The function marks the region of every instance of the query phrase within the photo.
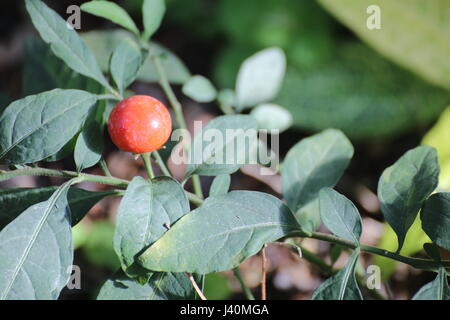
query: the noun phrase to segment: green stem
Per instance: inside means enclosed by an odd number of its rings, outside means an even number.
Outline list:
[[[200,179],[198,175],[193,175],[192,177],[192,181],[195,194],[200,198],[204,198],[204,196],[202,190]]]
[[[148,176],[148,177],[150,180],[154,178],[155,177],[154,175],[152,166],[150,157],[151,153],[149,152],[150,153],[145,153],[141,154],[142,157],[144,161],[145,166]]]
[[[237,267],[233,269],[233,271],[235,276],[238,280],[240,284],[244,294],[248,300],[255,300],[255,298],[251,291],[246,285],[243,279],[239,269],[238,267]]]
[[[167,97],[174,111],[176,120],[181,128],[187,130],[187,128],[181,104],[177,98],[169,82],[165,71],[161,63],[160,56],[158,55],[152,55],[148,47],[147,48],[151,56],[154,64],[157,70],[159,78],[159,83]],[[200,179],[198,175],[193,175],[192,179],[194,191],[198,197],[203,198],[203,194],[201,186]]]
[[[420,269],[432,271],[436,271],[441,267],[450,268],[450,261],[446,260],[439,262],[433,260],[416,258],[409,257],[405,256],[383,249],[371,246],[365,245],[360,245],[361,251],[366,252],[385,257],[407,264],[415,268]],[[334,235],[317,232],[311,232],[307,237],[319,240],[321,240],[341,245],[348,248],[353,249],[357,248],[358,245],[350,241],[334,236]],[[304,237],[304,232],[302,232],[298,235],[303,234]]]
[[[152,154],[156,161],[156,162],[162,171],[164,175],[171,177],[172,177],[171,173],[170,172],[165,164],[158,151],[157,150],[152,153]]]
[[[0,181],[4,181],[19,176],[31,175],[34,176],[51,176],[56,177],[67,178],[82,177],[83,180],[86,181],[126,188],[128,185],[129,181],[118,178],[112,177],[108,177],[96,175],[82,173],[78,173],[73,171],[59,170],[49,169],[37,167],[27,167],[27,168],[11,171],[6,171],[0,170]]]
[[[102,170],[105,175],[105,176],[112,177],[111,173],[107,165],[106,161],[102,158],[99,163]]]

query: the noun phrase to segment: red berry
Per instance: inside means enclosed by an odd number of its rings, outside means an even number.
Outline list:
[[[109,133],[112,140],[119,148],[125,151],[135,153],[147,153],[161,148],[169,138],[172,130],[172,123],[170,114],[164,104],[152,97],[143,95],[136,95],[125,99],[119,102],[113,109],[109,117],[108,128]]]

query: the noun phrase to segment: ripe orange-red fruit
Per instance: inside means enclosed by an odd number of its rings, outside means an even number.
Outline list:
[[[152,97],[144,95],[136,95],[125,99],[119,102],[113,109],[110,114],[108,124],[108,131],[113,142],[121,149],[128,152],[137,153],[147,153],[161,148],[169,138],[172,130],[172,122],[170,114],[164,104]]]

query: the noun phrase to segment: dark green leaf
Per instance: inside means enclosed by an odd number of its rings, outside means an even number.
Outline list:
[[[251,158],[255,158],[256,154],[257,140],[257,125],[255,120],[252,116],[246,115],[228,115],[217,117],[212,120],[195,135],[189,153],[189,161],[187,176],[196,174],[210,176],[234,173],[242,166],[251,162]]]
[[[145,40],[149,40],[151,36],[155,33],[160,26],[165,13],[166,8],[165,4],[165,0],[144,0],[142,8],[143,20],[144,30],[143,37]]]
[[[114,248],[122,264],[122,268],[128,273],[133,273],[133,270],[127,271],[135,262],[135,257],[164,234],[171,225],[190,210],[189,203],[185,193],[180,184],[174,180],[168,177],[160,177],[153,179],[151,183],[147,180],[140,177],[135,177],[129,185],[120,205],[116,221],[116,228],[114,238]]]
[[[84,91],[55,89],[54,90],[31,96],[18,100],[9,105],[0,117],[0,160],[10,164],[21,164],[39,161],[58,152],[80,129],[91,107],[96,101],[96,96]]]
[[[225,195],[208,198],[200,207],[181,218],[175,225],[139,257],[139,261],[147,270],[175,272],[187,272],[203,274],[231,269],[241,263],[244,259],[257,253],[265,243],[277,240],[295,230],[299,230],[299,226],[289,209],[278,199],[270,195],[258,192],[246,191],[233,191]]]
[[[435,280],[427,284],[420,289],[413,298],[413,300],[450,300],[450,288],[447,281],[447,274],[445,268],[440,268],[438,275]]]
[[[66,22],[53,10],[46,6],[44,2],[40,0],[25,0],[26,7],[31,17],[33,23],[36,28],[45,42],[50,44],[55,55],[62,59],[67,65],[75,71],[81,74],[91,78],[108,88],[111,88],[98,66],[94,56],[87,46],[79,37],[76,32],[68,27]]]
[[[406,234],[413,223],[423,203],[438,185],[439,168],[436,150],[428,146],[420,146],[405,153],[396,163],[384,170],[378,184],[378,195],[381,205],[381,210],[386,220],[397,234],[398,240],[398,251],[400,251],[404,241]]]
[[[88,2],[82,4],[80,8],[84,11],[97,16],[110,20],[115,23],[120,25],[125,28],[131,31],[137,35],[139,35],[139,31],[131,18],[126,11],[114,2],[108,1],[97,0]]]
[[[71,184],[70,180],[55,191],[49,200],[37,204],[30,207],[11,223],[6,226],[0,233],[0,300],[7,299],[57,299],[60,292],[69,279],[73,257],[73,252],[71,235],[70,212],[67,200],[67,192]]]
[[[101,93],[101,85],[95,81],[79,74],[68,67],[61,59],[54,55],[49,45],[44,42],[35,36],[30,36],[25,40],[22,88],[22,95],[25,96],[51,90],[55,88],[68,89],[79,89],[94,93]]]
[[[354,149],[350,142],[341,131],[331,129],[308,138],[304,139],[294,146],[288,153],[282,166],[281,171],[282,186],[283,194],[291,210],[296,211],[318,197],[320,190],[325,187],[334,187],[347,167],[353,155]]]
[[[109,68],[108,60],[104,57],[109,57],[118,45],[125,39],[133,40],[134,38],[133,34],[124,30],[101,30],[99,31],[94,31],[86,32],[81,35],[83,39],[88,45],[93,52],[98,61],[101,69],[106,72]],[[171,83],[182,84],[190,78],[190,73],[182,61],[175,55],[166,48],[156,43],[152,42],[149,44],[152,55],[157,55],[161,56],[161,63],[167,74],[167,78]],[[149,55],[145,61],[138,75],[137,79],[142,81],[155,82],[159,81],[159,75]]]
[[[25,188],[3,189],[0,190],[0,230],[1,230],[15,219],[24,211],[31,206],[49,199],[52,194],[57,190],[57,187],[44,187],[42,188]],[[69,189],[67,196],[71,213],[71,223],[73,227],[80,221],[96,203],[105,197],[110,195],[114,195],[116,192],[112,190],[108,191],[96,192],[86,190],[73,187]]]
[[[319,199],[320,205],[320,214],[322,221],[329,230],[338,236],[353,242],[359,245],[359,240],[362,230],[362,224],[360,215],[358,210],[351,201],[331,188],[325,188],[320,191]]]
[[[119,92],[123,94],[125,88],[127,88],[135,79],[142,64],[142,57],[140,49],[138,45],[133,41],[129,39],[124,39],[114,51],[112,54],[110,65],[110,71],[113,78],[119,90]]]
[[[194,290],[187,275],[183,273],[154,273],[147,284],[143,285],[129,278],[120,270],[110,279],[103,285],[97,298],[99,300],[179,300],[186,299],[193,300],[195,295]]]
[[[422,209],[421,215],[422,227],[425,232],[434,243],[450,251],[450,193],[435,193],[425,203]]]
[[[210,186],[209,196],[213,196],[222,195],[227,193],[229,189],[231,181],[231,178],[229,174],[221,174],[223,175],[216,176],[213,181],[211,187]]]
[[[362,300],[363,298],[357,283],[355,275],[355,267],[358,260],[359,255],[359,251],[354,251],[352,255],[344,268],[321,284],[317,290],[313,293],[312,300]]]
[[[84,127],[77,139],[74,151],[74,158],[78,173],[84,169],[89,168],[97,164],[100,160],[102,156],[104,146],[103,135],[104,128],[103,117],[107,102],[103,100],[98,103],[96,107],[92,109],[85,122]]]

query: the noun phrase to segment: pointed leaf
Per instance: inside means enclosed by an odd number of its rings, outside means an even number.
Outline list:
[[[352,255],[344,268],[321,284],[317,290],[313,293],[312,300],[363,300],[361,293],[356,280],[355,273],[355,267],[358,260],[359,255],[359,251],[354,251]]]
[[[187,176],[196,174],[210,176],[234,173],[242,166],[249,163],[255,154],[257,143],[257,125],[255,120],[252,116],[246,115],[228,115],[217,117],[211,121],[195,135],[189,153],[189,161]]]
[[[320,191],[319,201],[320,203],[320,214],[322,221],[328,229],[336,235],[340,237],[358,244],[362,229],[362,224],[360,215],[358,210],[351,201],[331,188],[325,188]]]
[[[395,164],[384,170],[378,184],[378,195],[381,205],[381,210],[386,220],[397,234],[398,240],[398,251],[401,249],[407,232],[412,225],[423,203],[432,192],[434,191],[438,184],[439,166],[435,149],[427,146],[420,146],[405,153]]]
[[[53,10],[46,6],[44,2],[40,0],[26,0],[25,3],[34,25],[45,42],[50,44],[55,55],[62,59],[67,65],[75,71],[81,74],[91,78],[108,88],[111,88],[98,66],[95,58],[92,53],[75,31],[71,29],[63,19]]]
[[[139,31],[131,18],[125,10],[114,2],[108,1],[97,0],[84,3],[80,6],[81,10],[89,13],[109,20],[131,31],[137,35],[139,35]]]
[[[8,106],[0,117],[0,160],[10,164],[21,164],[39,161],[59,151],[80,129],[91,107],[96,101],[96,96],[84,91],[55,89],[47,92],[17,100]]]
[[[0,233],[0,300],[9,299],[57,299],[60,292],[69,279],[73,256],[71,233],[70,211],[67,200],[67,192],[71,183],[70,180],[55,191],[49,200],[37,204],[30,207],[11,223],[6,226]]]
[[[217,91],[210,81],[206,78],[202,76],[198,75],[194,75],[183,85],[182,90],[185,95],[198,102],[203,103],[211,102],[215,99],[217,95]]]
[[[121,269],[110,279],[104,283],[97,298],[99,300],[182,300],[186,299],[193,300],[195,296],[194,290],[187,275],[183,273],[154,273],[146,284],[142,285],[134,280],[128,278]]]
[[[421,213],[422,228],[434,243],[450,251],[450,193],[435,193],[425,203]]]
[[[189,203],[185,193],[180,184],[174,180],[168,177],[160,177],[153,179],[151,183],[140,177],[135,177],[129,185],[120,205],[116,221],[116,228],[114,236],[114,248],[121,262],[122,267],[125,271],[135,263],[135,257],[164,234],[171,225],[190,210]]]
[[[111,58],[110,67],[111,74],[120,92],[123,94],[125,88],[127,88],[135,79],[142,64],[142,57],[140,49],[137,44],[133,41],[129,39],[125,39],[114,51]]]
[[[286,130],[292,125],[293,121],[292,115],[289,111],[282,107],[278,105],[269,103],[264,103],[266,104],[261,104],[256,107],[252,109],[251,113],[255,118],[258,124],[258,129],[274,130],[278,130],[280,133]]]
[[[57,190],[57,187],[45,187],[41,188],[25,188],[3,189],[0,190],[0,230],[10,223],[29,207],[38,203],[48,200],[53,193]],[[114,195],[116,191],[112,190],[97,192],[71,187],[69,190],[67,195],[69,206],[71,210],[71,223],[73,227],[81,220],[96,203],[105,197],[110,195]]]
[[[441,268],[436,279],[429,283],[423,286],[416,294],[413,298],[413,300],[450,300],[450,288],[447,281],[447,276],[445,268]]]
[[[209,196],[215,196],[222,195],[227,193],[229,189],[231,181],[231,178],[229,174],[221,174],[223,175],[216,176],[213,181],[211,187],[210,186]]]
[[[263,102],[268,102],[275,98],[282,84],[286,67],[286,58],[283,51],[278,48],[270,48],[259,52],[245,60],[239,71],[236,83],[236,102],[239,110],[254,106]]]
[[[144,30],[143,38],[148,41],[152,35],[157,31],[160,26],[165,13],[166,8],[165,4],[165,0],[144,0],[142,9]]]
[[[341,131],[331,129],[302,140],[289,151],[286,157],[281,170],[282,188],[284,196],[291,210],[296,211],[318,197],[320,190],[325,187],[334,187],[347,167],[353,155],[354,149],[350,142]]]
[[[139,261],[147,270],[174,272],[188,272],[202,274],[232,269],[248,257],[257,253],[265,243],[274,241],[300,228],[289,209],[278,199],[270,195],[258,192],[246,191],[233,191],[225,195],[208,198],[200,207],[181,218],[175,225],[139,257]]]

